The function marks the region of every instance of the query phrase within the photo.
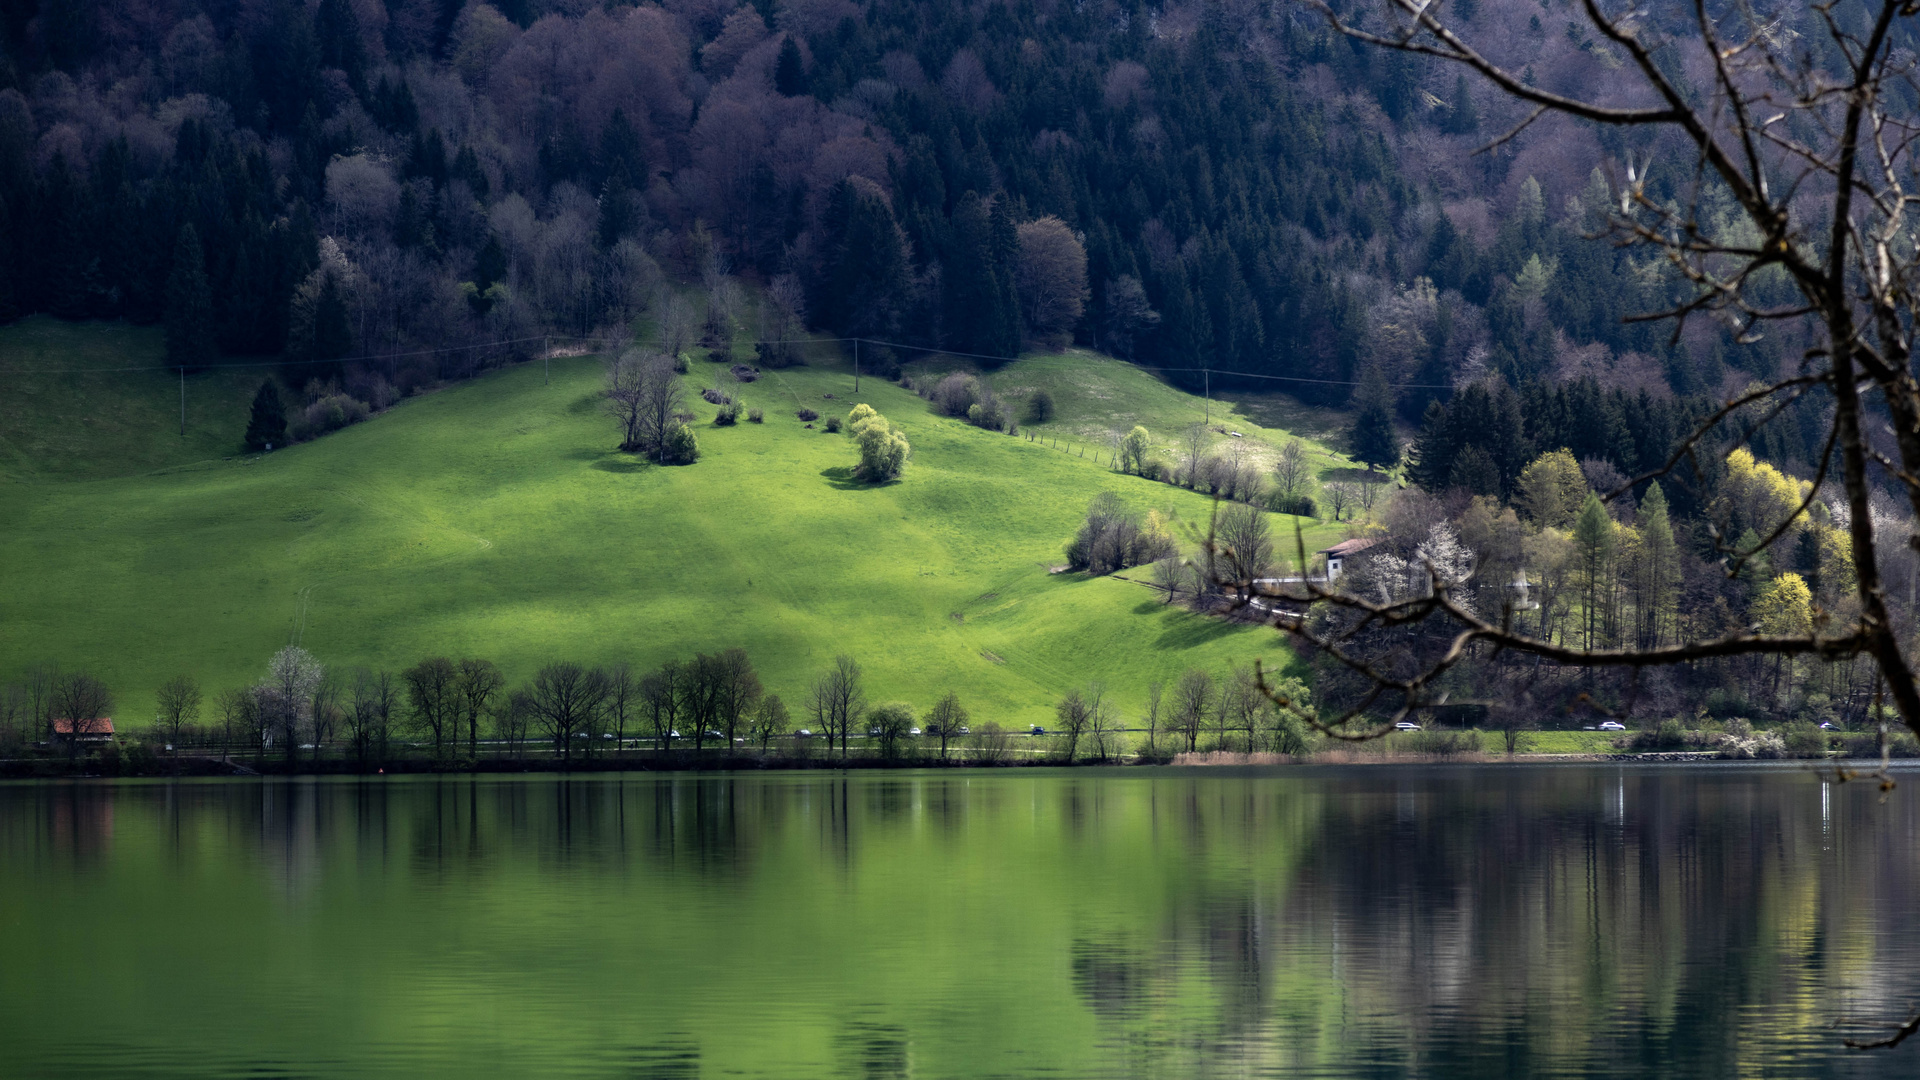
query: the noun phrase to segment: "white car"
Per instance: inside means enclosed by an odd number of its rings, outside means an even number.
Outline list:
[[[1616,721],[1609,720],[1599,724],[1596,730],[1607,731],[1626,731],[1625,725]]]
[[[810,729],[801,729],[796,732],[797,737],[805,738],[812,737],[813,734]]]
[[[1402,721],[1395,724],[1396,731],[1418,731],[1422,729],[1419,724],[1409,721]]]
[[[910,735],[915,736],[919,736],[922,734],[922,730],[918,727],[914,727],[910,729]]]

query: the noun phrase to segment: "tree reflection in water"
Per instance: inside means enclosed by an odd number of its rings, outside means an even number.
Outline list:
[[[1915,803],[1786,768],[1374,767],[1273,770],[706,774],[0,787],[0,989],[0,1045],[26,1074],[143,1071],[233,1075],[305,1061],[320,1072],[572,1072],[584,1075],[1161,1076],[1908,1075],[1915,1051],[1849,1055],[1828,1025],[1841,1015],[1902,1019],[1917,994]]]

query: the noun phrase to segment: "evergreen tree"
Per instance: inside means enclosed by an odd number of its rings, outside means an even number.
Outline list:
[[[775,89],[782,95],[788,97],[802,96],[809,92],[809,81],[805,71],[801,54],[793,36],[788,34],[777,57],[775,76]]]
[[[622,169],[607,177],[604,183],[599,201],[599,216],[597,228],[598,244],[602,250],[609,250],[624,237],[634,232],[640,223],[640,215],[634,193],[628,185],[626,172]]]
[[[1611,621],[1610,614],[1612,560],[1615,537],[1614,525],[1604,506],[1593,492],[1589,491],[1575,522],[1573,539],[1580,564],[1581,581],[1585,592],[1586,644],[1590,650],[1602,643],[1596,635]]]
[[[285,444],[287,428],[283,404],[279,392],[271,378],[262,383],[253,400],[246,435],[247,449],[258,451]]]
[[[841,335],[857,337],[891,337],[899,329],[904,303],[904,289],[909,269],[905,239],[891,212],[883,190],[863,177],[849,177],[834,186],[823,221],[827,247],[811,306],[818,321]]]
[[[329,272],[325,275],[314,309],[313,346],[312,359],[322,361],[335,360],[348,356],[353,349],[352,336],[346,300],[333,273]]]
[[[1650,484],[1638,510],[1637,520],[1643,566],[1640,571],[1641,584],[1637,601],[1639,647],[1658,647],[1672,630],[1671,621],[1680,576],[1678,554],[1669,518],[1668,504],[1660,485],[1656,482]]]
[[[1439,401],[1430,401],[1422,419],[1422,431],[1413,444],[1408,474],[1412,481],[1430,492],[1439,492],[1452,485],[1455,461],[1461,450],[1451,424],[1449,409]]]
[[[976,192],[968,191],[953,212],[944,281],[946,343],[959,350],[989,356],[1011,356],[1018,348],[1019,309],[1009,281],[1004,287],[998,269],[998,246],[991,208]]]
[[[1007,197],[1004,193],[994,198],[989,217],[992,267],[996,286],[991,323],[993,336],[987,351],[990,355],[1018,357],[1023,335],[1023,327],[1015,281],[1019,255],[1019,243],[1017,227],[1013,220]]]
[[[322,66],[339,69],[346,74],[350,85],[358,96],[365,96],[365,55],[357,16],[349,0],[321,0],[314,18],[314,30]]]
[[[1479,118],[1466,79],[1462,75],[1457,77],[1448,111],[1442,126],[1443,130],[1451,134],[1472,134],[1479,129]]]
[[[616,107],[602,134],[598,165],[603,177],[610,180],[618,176],[622,184],[630,188],[644,188],[647,180],[647,167],[643,148],[638,134],[627,117],[623,108]]]
[[[1402,451],[1394,432],[1388,392],[1383,382],[1373,378],[1362,391],[1363,401],[1349,433],[1350,456],[1368,466],[1370,472],[1379,467],[1390,469],[1401,461]]]
[[[1501,494],[1501,484],[1498,470],[1490,455],[1478,446],[1469,446],[1453,460],[1446,487],[1462,489],[1473,494],[1497,497]]]
[[[167,363],[175,367],[197,368],[211,361],[216,355],[212,296],[205,268],[204,254],[196,229],[188,223],[179,232],[167,281],[164,320]]]

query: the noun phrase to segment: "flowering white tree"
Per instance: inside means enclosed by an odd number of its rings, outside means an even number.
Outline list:
[[[1474,571],[1474,553],[1460,541],[1450,522],[1441,521],[1432,525],[1427,537],[1416,546],[1410,558],[1384,553],[1368,559],[1360,574],[1382,604],[1398,604],[1408,600],[1432,596],[1436,584],[1452,589],[1465,584]],[[1456,604],[1469,613],[1474,610],[1470,591],[1463,590],[1450,594]]]
[[[289,645],[275,654],[270,661],[267,678],[256,690],[262,705],[262,727],[276,728],[284,740],[286,755],[291,761],[299,744],[298,735],[311,718],[312,702],[324,675],[324,668],[309,652],[297,646]]]

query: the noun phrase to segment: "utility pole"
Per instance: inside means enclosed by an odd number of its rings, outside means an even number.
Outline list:
[[[859,353],[860,339],[856,337],[854,340],[854,356],[855,382],[854,391],[857,396],[859,392]]]
[[[1203,379],[1204,409],[1206,423],[1210,424],[1210,369],[1203,369]]]
[[[186,399],[184,383],[184,366],[180,366],[179,370],[180,384],[180,434],[184,439],[185,429]]]
[[[550,386],[551,381],[550,372],[550,338],[543,336],[543,345],[542,350],[545,369],[545,380],[544,385]]]

